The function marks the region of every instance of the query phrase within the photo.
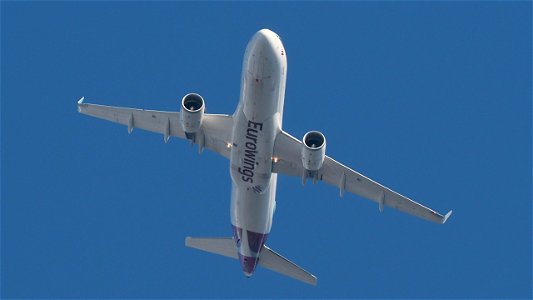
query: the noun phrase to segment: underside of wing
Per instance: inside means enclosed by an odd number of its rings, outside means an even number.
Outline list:
[[[448,218],[451,214],[451,210],[448,214],[443,215],[390,189],[341,164],[329,157],[326,157],[320,173],[320,179],[332,185],[339,187],[341,196],[345,190],[349,192],[374,201],[378,203],[380,211],[383,211],[384,207],[387,206],[398,210],[421,218],[430,221],[438,223],[445,223]]]
[[[137,128],[158,133],[164,134],[168,133],[168,136],[173,136],[185,138],[185,134],[179,123],[179,112],[169,112],[131,108],[121,107],[117,107],[86,103],[84,103],[82,98],[78,103],[78,111],[83,114],[113,122],[128,126],[128,132],[131,133],[134,128]]]
[[[199,145],[199,152],[205,147],[227,158],[230,156],[230,148],[227,146],[231,143],[232,137],[233,118],[229,115],[215,114],[205,114],[203,117],[203,122],[197,134],[193,139],[184,132],[180,118],[180,112],[172,112],[151,110],[122,107],[117,107],[86,103],[82,97],[78,102],[78,111],[83,114],[113,122],[127,126],[129,134],[136,128],[141,129],[157,133],[162,134],[165,142],[172,136],[190,140]]]
[[[377,202],[381,211],[387,206],[426,220],[438,223],[445,223],[451,214],[451,211],[443,215],[404,196],[372,180],[327,156],[325,156],[321,166],[314,175],[316,180],[321,180],[339,188],[341,197],[346,191]],[[282,131],[276,138],[274,152],[275,162],[273,165],[274,172],[291,176],[301,176],[304,182],[309,173],[304,167],[302,161],[302,142],[293,137],[287,133]]]

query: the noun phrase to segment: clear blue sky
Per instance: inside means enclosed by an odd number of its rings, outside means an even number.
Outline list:
[[[262,3],[116,2],[1,2],[1,298],[67,298],[298,297],[402,298],[475,297],[531,297],[532,282],[531,129],[532,98],[531,2],[411,2]],[[129,136],[125,127],[77,114],[76,101],[82,96],[94,103],[177,111],[179,99],[187,92],[199,92],[206,100],[208,113],[233,113],[238,100],[242,59],[248,39],[260,28],[269,28],[281,35],[289,59],[284,129],[299,137],[309,130],[322,130],[328,139],[328,154],[372,178],[439,211],[455,210],[446,226],[426,222],[389,209],[380,214],[375,203],[350,194],[339,200],[337,188],[322,184],[301,186],[299,178],[279,177],[277,197],[278,205],[268,245],[318,276],[318,287],[312,287],[260,268],[251,279],[244,278],[238,262],[184,247],[185,236],[231,236],[229,212],[230,184],[227,160],[207,151],[199,155],[183,141],[174,139],[165,145],[162,136],[137,130]]]

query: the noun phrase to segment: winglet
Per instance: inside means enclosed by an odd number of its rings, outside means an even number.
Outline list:
[[[79,105],[83,104],[84,98],[85,97],[81,97],[77,103],[79,104],[77,105]]]
[[[452,214],[453,211],[451,209],[444,217],[442,223],[443,224],[445,224],[448,219]]]

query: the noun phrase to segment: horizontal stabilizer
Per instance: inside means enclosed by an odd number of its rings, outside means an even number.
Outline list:
[[[266,246],[263,246],[259,258],[259,265],[263,267],[290,277],[312,285],[317,285],[317,278],[313,275],[277,253],[272,250]]]
[[[266,246],[263,245],[259,257],[258,264],[263,267],[268,269],[312,285],[316,285],[318,281],[316,277],[295,264],[272,250]],[[234,238],[199,238],[187,237],[185,241],[185,246],[207,252],[224,256],[231,258],[239,259]]]
[[[199,238],[187,237],[185,241],[185,246],[208,252],[232,258],[238,259],[237,249],[233,238]]]

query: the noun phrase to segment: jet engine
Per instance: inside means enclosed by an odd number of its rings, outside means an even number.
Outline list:
[[[305,134],[303,138],[303,144],[301,158],[302,156],[302,163],[304,167],[308,172],[308,176],[312,177],[316,176],[317,171],[321,168],[325,157],[326,144],[326,140],[324,135],[320,132],[316,131],[310,131]]]
[[[205,107],[204,99],[198,94],[194,93],[189,93],[183,97],[181,102],[180,117],[180,122],[183,130],[188,136],[193,135],[200,130],[202,124]]]

